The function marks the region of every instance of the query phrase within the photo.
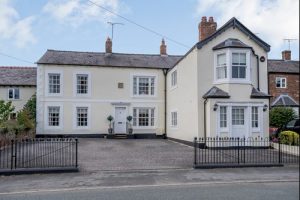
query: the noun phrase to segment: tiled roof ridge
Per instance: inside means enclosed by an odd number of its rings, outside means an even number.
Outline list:
[[[37,69],[37,67],[23,66],[0,66],[0,68],[5,69]]]
[[[106,54],[105,52],[101,52],[89,51],[81,51],[65,50],[61,50],[47,49],[47,51],[64,52],[81,53],[89,53],[102,54]],[[139,53],[141,54],[135,53],[126,53],[112,52],[112,55],[133,55],[150,56],[162,56],[159,54],[153,54]],[[169,55],[168,53],[167,58],[168,56],[171,57],[180,57],[178,56],[182,57],[184,55]]]

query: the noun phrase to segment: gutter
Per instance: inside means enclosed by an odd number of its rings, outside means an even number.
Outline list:
[[[260,76],[259,71],[259,57],[255,52],[253,49],[254,48],[251,49],[253,54],[256,58],[257,62],[257,90],[260,91],[260,81],[259,80]]]
[[[164,135],[164,139],[167,139],[167,77],[168,69],[163,69],[164,79],[165,83],[164,84],[164,131],[165,131]]]

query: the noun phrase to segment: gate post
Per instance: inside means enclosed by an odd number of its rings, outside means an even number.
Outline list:
[[[240,138],[238,136],[237,140],[238,138],[238,165],[240,162],[240,154],[239,156],[240,150],[240,146],[239,141],[240,143]]]
[[[197,162],[197,137],[194,137],[194,168],[196,166]]]
[[[11,140],[11,171],[13,168],[14,158],[13,160],[14,156],[14,140]]]
[[[77,169],[78,167],[78,140],[76,137],[75,142],[75,146],[76,148],[75,149],[76,153],[75,151],[76,155],[76,159],[75,157],[76,160],[75,163],[76,161],[75,165]]]
[[[280,138],[278,138],[279,152],[278,150],[279,154],[278,157],[279,155],[279,164],[281,164],[281,145]]]

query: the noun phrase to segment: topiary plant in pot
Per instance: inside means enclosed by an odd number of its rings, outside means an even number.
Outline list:
[[[108,133],[111,134],[112,134],[113,130],[112,126],[112,122],[114,118],[110,115],[107,117],[107,119],[109,122],[109,126]]]
[[[133,131],[131,123],[132,119],[133,119],[132,116],[127,116],[128,124],[128,133],[131,134],[133,133]]]

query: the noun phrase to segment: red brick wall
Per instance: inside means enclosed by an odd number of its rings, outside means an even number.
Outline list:
[[[275,99],[275,98],[281,94],[287,94],[293,98],[298,104],[299,102],[299,76],[298,74],[294,74],[276,73],[269,73],[269,94],[273,96],[271,99],[271,104]],[[285,88],[276,88],[276,77],[285,77],[287,80],[287,87]]]

